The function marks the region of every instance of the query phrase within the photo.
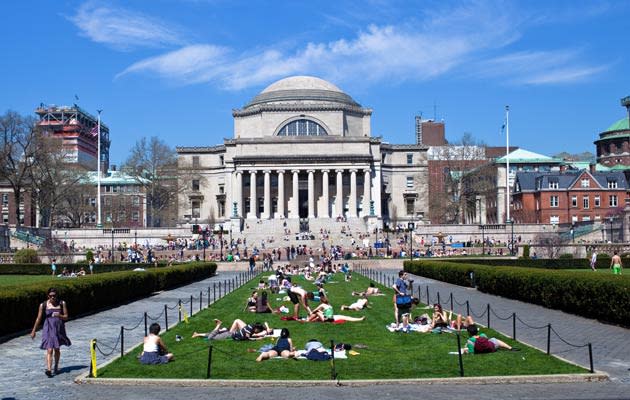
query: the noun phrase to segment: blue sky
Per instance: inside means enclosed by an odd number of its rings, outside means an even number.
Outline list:
[[[129,148],[142,136],[158,136],[171,146],[203,146],[219,144],[233,133],[232,109],[240,108],[270,83],[290,75],[314,75],[333,82],[362,105],[373,109],[372,133],[391,143],[414,143],[414,115],[445,120],[448,140],[455,141],[467,132],[489,145],[506,145],[501,131],[505,105],[510,105],[510,143],[543,154],[594,151],[593,140],[612,123],[626,116],[619,99],[630,94],[630,46],[626,37],[630,22],[630,1],[560,1],[358,1],[154,0],[138,1],[27,1],[5,3],[0,31],[0,89],[0,113],[10,109],[29,115],[38,104],[72,105],[78,95],[78,104],[91,113],[103,108],[103,121],[110,126],[112,163],[119,164],[127,158]]]

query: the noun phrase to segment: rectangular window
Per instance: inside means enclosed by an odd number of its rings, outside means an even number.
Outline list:
[[[9,216],[8,214],[4,214],[2,215],[3,223],[4,224],[8,224],[9,222]]]
[[[191,203],[192,211],[191,209],[191,214],[192,218],[200,218],[200,201],[196,200],[193,200]]]
[[[585,209],[589,209],[590,207],[589,201],[589,197],[587,196],[583,196],[583,208]]]
[[[413,177],[408,177],[410,176],[406,177],[406,188],[409,189],[413,189],[414,187]]]
[[[617,195],[610,195],[609,200],[609,206],[612,207],[617,207],[618,205],[618,200]]]
[[[119,211],[118,216],[118,220],[119,222],[123,222],[126,221],[126,211]]]
[[[192,156],[192,167],[195,168],[199,168],[200,166],[200,161],[199,156]]]
[[[585,178],[581,180],[581,187],[584,188],[588,188],[590,185],[590,180],[587,178]]]
[[[112,185],[112,192],[117,193],[118,193],[118,186],[114,185],[113,187]]]
[[[8,206],[9,197],[8,193],[4,193],[2,196],[2,205],[4,206]]]
[[[111,197],[107,196],[108,197],[104,197],[104,200],[105,206],[110,207],[111,207]]]
[[[138,207],[140,203],[139,198],[138,196],[133,196],[132,199],[132,206],[137,207]]]
[[[558,207],[559,205],[559,197],[557,196],[550,196],[550,207]]]
[[[413,154],[411,153],[409,153],[406,155],[407,159],[407,164],[411,165],[412,163],[413,165]]]
[[[558,189],[559,187],[559,182],[557,181],[550,181],[549,184],[549,189]]]
[[[577,196],[572,196],[572,204],[571,202],[572,207],[577,207]]]
[[[601,203],[600,195],[596,195],[594,198],[594,207],[596,208],[600,207]]]
[[[415,199],[413,198],[407,198],[406,201],[406,214],[410,216],[413,216],[415,209]]]
[[[137,211],[133,211],[132,214],[132,221],[134,222],[138,222],[139,220],[139,212]]]
[[[609,189],[618,188],[618,184],[616,180],[609,180],[608,183],[608,187]]]
[[[111,212],[107,212],[105,216],[105,221],[108,222],[112,222],[112,214]]]
[[[221,154],[219,158],[220,164],[220,165],[224,165],[224,156],[222,155]]]
[[[199,191],[199,180],[197,179],[193,179],[192,182],[192,190],[195,191]]]
[[[553,224],[559,224],[559,216],[555,215],[551,215],[553,216],[550,216],[550,223]]]
[[[225,189],[223,184],[221,184],[218,186],[219,192],[219,194],[225,194]]]
[[[589,221],[591,220],[590,217],[591,216],[583,216],[582,219],[582,221]]]

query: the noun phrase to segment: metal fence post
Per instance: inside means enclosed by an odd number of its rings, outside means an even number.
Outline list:
[[[438,290],[437,295],[437,304],[440,305],[441,305],[440,293]]]
[[[334,350],[335,346],[334,344],[334,340],[331,340],[331,380],[335,380],[337,375],[335,369],[335,361]]]
[[[516,313],[514,313],[512,314],[513,330],[513,335],[512,337],[515,341],[516,337]]]
[[[145,336],[148,336],[148,325],[147,317],[148,319],[147,313],[148,312],[144,312],[144,326]]]
[[[490,328],[490,305],[488,302],[487,307],[487,327]]]
[[[459,366],[460,370],[460,376],[463,377],[464,377],[464,370],[463,361],[461,343],[461,339],[460,334],[458,331],[456,334],[457,338],[458,350]]]
[[[208,355],[207,370],[207,374],[206,379],[209,379],[211,375],[211,368],[212,354],[213,346],[211,345],[209,346]]]
[[[203,306],[202,305],[203,294],[201,290],[200,292],[199,299],[199,311],[201,311]]]
[[[588,346],[589,356],[590,368],[590,372],[593,373],[594,373],[593,357],[592,352],[592,345],[589,341]]]
[[[450,303],[450,307],[451,313],[454,309],[454,305],[453,294],[451,291],[450,296],[450,300],[449,298]]]
[[[182,303],[180,298],[178,301],[178,322],[181,323],[182,317],[182,311],[181,307]]]
[[[193,295],[191,295],[190,298],[190,314],[188,315],[192,316],[193,314]]]
[[[426,289],[427,305],[430,305],[430,300],[429,287],[427,284]]]
[[[466,300],[466,306],[467,316],[471,315],[470,314],[470,304],[469,300]]]
[[[168,330],[168,309],[166,303],[164,306],[165,324],[165,328],[167,332]]]
[[[121,359],[124,355],[124,326],[121,326],[120,329],[121,347]]]
[[[550,351],[551,333],[551,324],[548,324],[547,329],[547,355],[550,355]]]

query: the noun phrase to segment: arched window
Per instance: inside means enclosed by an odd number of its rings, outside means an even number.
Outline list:
[[[323,127],[317,123],[313,121],[305,119],[297,119],[299,120],[294,120],[288,123],[279,130],[278,136],[324,136],[328,134]]]

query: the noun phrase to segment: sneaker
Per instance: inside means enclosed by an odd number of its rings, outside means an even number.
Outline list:
[[[53,375],[51,371],[52,370],[45,370],[45,375],[50,378],[54,376]]]

